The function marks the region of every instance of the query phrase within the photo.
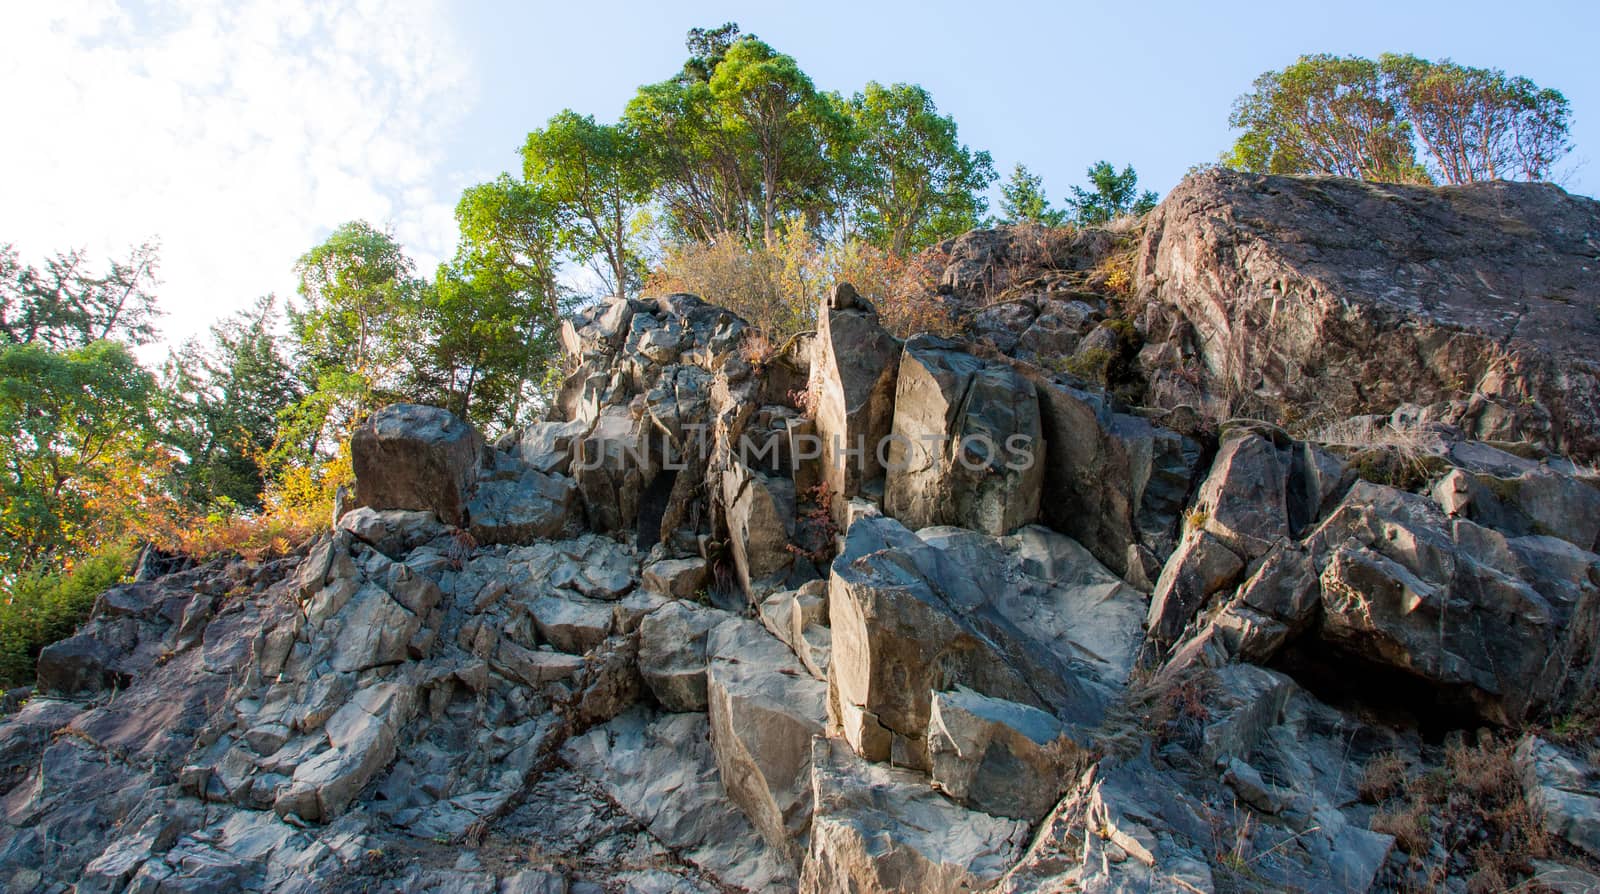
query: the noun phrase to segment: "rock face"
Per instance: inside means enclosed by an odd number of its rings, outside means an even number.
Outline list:
[[[1592,428],[1590,331],[1555,305],[1587,308],[1589,204],[1538,186],[1427,190],[1206,172],[1182,186],[1143,227],[978,230],[944,245],[942,290],[972,339],[890,338],[861,296],[842,283],[819,310],[819,329],[770,356],[745,343],[745,322],[690,295],[601,301],[562,323],[568,376],[547,416],[492,442],[442,411],[402,405],[377,412],[355,441],[356,498],[325,532],[283,556],[144,563],[136,581],[105,590],[83,628],[39,653],[37,687],[0,701],[0,889],[7,891],[860,891],[1478,891],[1593,879],[1600,853],[1600,788],[1592,695],[1600,682],[1600,477],[1549,447],[1581,453]],[[865,448],[887,435],[889,463],[811,451],[807,434]],[[1473,397],[1456,399],[1446,377],[1480,374]],[[1221,408],[1316,425],[1218,417]],[[1506,353],[1491,370],[1480,355],[1489,341]]]
[[[1218,401],[1228,394],[1248,394],[1280,418],[1291,407],[1317,407],[1330,419],[1391,411],[1404,402],[1429,406],[1431,414],[1486,440],[1532,440],[1590,461],[1600,454],[1600,315],[1600,268],[1593,265],[1593,234],[1600,230],[1600,204],[1550,185],[1499,182],[1441,189],[1328,178],[1296,178],[1249,175],[1217,169],[1190,177],[1167,197],[1146,223],[1137,276],[1151,341],[1172,345],[1151,368],[1153,392],[1163,405]],[[1462,389],[1480,396],[1454,407]]]
[[[357,479],[356,495],[358,503],[375,509],[430,510],[445,524],[460,525],[465,519],[465,508],[476,482],[484,446],[481,436],[471,427],[442,409],[409,404],[397,404],[378,411],[352,435],[351,456]]]
[[[998,536],[1037,519],[1044,466],[1038,398],[1030,384],[1006,364],[987,363],[961,350],[956,343],[930,336],[916,336],[906,344],[896,387],[892,438],[889,442],[885,511],[913,527],[955,523]]]
[[[809,389],[815,404],[816,435],[820,438],[822,480],[831,495],[835,522],[842,522],[848,500],[860,493],[862,482],[881,478],[884,470],[879,449],[891,432],[901,344],[878,323],[877,315],[858,295],[821,308]]]
[[[800,890],[819,893],[846,890],[887,893],[902,891],[954,892],[986,889],[999,879],[1021,846],[1026,832],[1026,825],[964,810],[931,791],[916,774],[864,762],[839,742],[818,738],[813,745],[813,785],[817,803],[809,855]]]

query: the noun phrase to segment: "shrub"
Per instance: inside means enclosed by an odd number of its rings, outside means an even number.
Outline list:
[[[4,597],[0,604],[0,688],[33,683],[37,656],[43,647],[70,635],[87,617],[100,593],[123,579],[132,562],[132,549],[124,543],[118,543],[85,556],[66,571],[51,573],[36,572],[17,576],[4,585]]]
[[[902,338],[921,331],[951,336],[960,330],[957,321],[936,294],[937,279],[949,260],[933,250],[905,259],[856,239],[824,244],[812,238],[802,227],[787,227],[770,243],[749,244],[729,235],[709,243],[686,243],[668,248],[645,290],[658,293],[681,292],[696,294],[745,318],[773,343],[780,343],[795,333],[815,328],[817,308],[834,283],[847,280],[878,310],[884,326]]]

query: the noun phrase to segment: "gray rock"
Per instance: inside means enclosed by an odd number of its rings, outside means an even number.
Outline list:
[[[824,306],[819,312],[819,329],[814,345],[809,388],[815,402],[816,435],[821,441],[821,478],[830,495],[835,521],[842,526],[844,509],[850,498],[859,494],[862,482],[883,477],[884,469],[879,449],[892,430],[897,375],[902,344],[879,324],[876,312],[862,304],[857,295],[839,306]]]
[[[1547,829],[1593,857],[1600,857],[1600,787],[1593,781],[1595,775],[1591,767],[1569,756],[1554,744],[1529,734],[1519,742],[1514,757],[1521,774],[1523,789],[1530,809],[1544,824]]]
[[[884,505],[885,512],[914,528],[952,523],[999,536],[1038,518],[1040,488],[1044,473],[1044,447],[1037,394],[1025,378],[1003,363],[986,363],[960,350],[958,343],[922,334],[906,343],[899,370]]]
[[[645,587],[658,594],[676,599],[693,599],[702,588],[707,578],[708,566],[704,558],[665,559],[653,563],[643,568],[642,579]]]
[[[987,814],[1035,822],[1048,813],[1087,761],[1087,753],[1067,735],[1065,727],[1052,715],[1034,707],[984,696],[962,687],[934,694],[927,740],[933,784],[959,802]]]
[[[447,529],[431,510],[377,510],[367,506],[348,511],[340,518],[337,527],[392,558],[401,558],[411,551],[447,533]]]
[[[606,603],[549,596],[537,599],[530,606],[539,636],[560,651],[581,656],[601,643],[611,632],[613,621],[613,608]]]
[[[827,685],[810,677],[787,647],[753,621],[732,618],[713,629],[707,639],[707,686],[712,743],[721,776],[730,798],[738,804],[768,843],[798,864],[803,854],[811,816],[811,738],[825,732]]]
[[[1228,397],[1246,394],[1278,421],[1313,410],[1335,418],[1390,411],[1403,402],[1426,404],[1452,400],[1463,382],[1487,394],[1506,419],[1494,427],[1501,436],[1537,441],[1556,451],[1593,461],[1600,446],[1600,319],[1595,313],[1599,274],[1584,234],[1600,229],[1600,204],[1547,185],[1499,182],[1444,189],[1340,179],[1263,176],[1216,169],[1187,177],[1147,219],[1135,277],[1153,339],[1169,338],[1195,358],[1190,363],[1146,370],[1158,397],[1186,377],[1197,379],[1215,418],[1222,417]]]
[[[864,762],[841,743],[820,737],[812,741],[813,786],[816,798],[809,852],[802,873],[800,890],[817,894],[839,891],[889,891],[949,892],[985,890],[996,882],[1020,853],[1027,834],[1027,824],[963,809],[932,790],[923,775]]]
[[[639,671],[644,681],[659,702],[669,711],[694,712],[707,710],[706,672],[707,668],[706,640],[710,630],[732,617],[722,611],[689,603],[671,602],[643,618],[639,630]]]
[[[375,509],[430,510],[445,524],[462,524],[466,506],[475,485],[486,445],[474,428],[442,409],[411,404],[395,404],[379,410],[352,435],[351,448],[358,504]]]
[[[479,484],[476,495],[467,506],[471,523],[470,532],[479,544],[519,544],[556,536],[573,516],[577,502],[577,487],[572,478],[529,470],[515,479],[485,481]]]
[[[516,439],[514,447],[515,453],[530,468],[545,474],[570,474],[571,461],[575,454],[577,442],[587,434],[589,425],[579,419],[565,422],[535,422],[524,427]]]
[[[657,718],[637,708],[566,742],[561,754],[569,764],[599,785],[657,838],[684,858],[729,884],[753,890],[766,890],[794,885],[792,870],[779,854],[769,849],[724,793],[709,739],[707,718],[697,714],[672,714]]]
[[[759,585],[780,574],[792,564],[793,556],[789,549],[793,539],[795,516],[795,497],[792,481],[752,470],[735,459],[722,474],[722,492],[732,556],[742,587],[747,595],[753,595]]]
[[[1241,427],[1228,431],[1195,501],[1195,512],[1205,514],[1204,529],[1247,561],[1262,555],[1276,543],[1290,535],[1287,493],[1287,468],[1271,440]]]
[[[1213,595],[1236,583],[1244,567],[1244,561],[1207,530],[1190,529],[1185,535],[1177,550],[1164,567],[1151,595],[1147,625],[1150,636],[1158,641],[1171,642],[1177,638],[1185,626]]]

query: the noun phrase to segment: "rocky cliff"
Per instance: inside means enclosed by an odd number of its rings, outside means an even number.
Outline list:
[[[1600,481],[1580,461],[1595,451],[1596,205],[1541,186],[1423,190],[1209,172],[1189,179],[1136,231],[978,231],[947,244],[943,288],[970,338],[892,337],[869,302],[842,283],[818,311],[817,330],[763,355],[740,318],[690,295],[602,301],[563,326],[569,375],[548,418],[490,443],[448,412],[405,404],[379,411],[354,438],[355,507],[290,557],[261,562],[224,558],[110,589],[83,630],[40,655],[38,691],[0,722],[0,887],[12,891],[1069,891],[1495,890],[1530,878],[1580,891],[1600,853],[1592,694],[1600,671]]]

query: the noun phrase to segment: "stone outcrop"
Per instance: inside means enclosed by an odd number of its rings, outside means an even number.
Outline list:
[[[476,430],[442,409],[410,404],[397,404],[378,411],[351,436],[351,459],[357,477],[356,498],[361,505],[377,509],[430,510],[443,522],[452,525],[464,523],[466,506],[475,486],[485,444]]]
[[[1455,891],[1584,884],[1600,860],[1600,788],[1591,696],[1600,680],[1600,479],[1580,461],[1593,425],[1591,331],[1553,304],[1583,308],[1593,270],[1570,268],[1591,207],[1543,186],[1433,190],[1209,172],[1192,177],[1150,219],[1103,228],[978,230],[943,245],[941,291],[967,339],[893,338],[846,283],[818,307],[818,329],[765,352],[737,316],[688,295],[598,301],[562,323],[567,377],[547,415],[491,442],[443,411],[405,405],[376,412],[353,444],[357,489],[329,528],[285,555],[143,562],[136,581],[105,590],[83,628],[39,653],[37,685],[0,703],[0,889],[35,892],[409,890],[493,892],[694,891]],[[853,468],[810,448],[807,435],[889,450]]]
[[[954,523],[999,536],[1038,518],[1044,454],[1037,394],[1024,378],[1004,363],[988,363],[963,351],[956,343],[931,336],[916,336],[905,345],[895,392],[892,438],[887,448],[888,470],[883,509],[912,527]]]
[[[860,493],[863,483],[883,478],[884,470],[880,448],[892,431],[901,343],[882,327],[874,310],[847,284],[837,286],[830,302],[819,311],[819,326],[808,388],[815,405],[815,432],[820,441],[820,465],[822,480],[831,496],[831,507],[836,522],[843,522],[848,500]]]
[[[1215,169],[1185,179],[1148,218],[1138,258],[1139,297],[1147,304],[1147,355],[1153,395],[1161,405],[1225,403],[1229,396],[1246,395],[1281,421],[1305,408],[1331,419],[1392,411],[1404,403],[1428,406],[1429,415],[1483,439],[1535,442],[1588,460],[1600,455],[1600,316],[1600,269],[1593,264],[1593,234],[1600,230],[1600,204],[1547,184],[1494,182],[1442,189],[1341,179],[1260,176]]]

